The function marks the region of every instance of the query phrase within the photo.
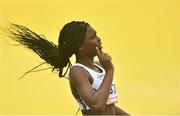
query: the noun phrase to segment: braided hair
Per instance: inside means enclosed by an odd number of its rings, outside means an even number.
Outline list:
[[[66,74],[69,68],[71,68],[72,65],[70,61],[70,57],[74,54],[77,54],[78,49],[82,43],[84,41],[87,27],[89,24],[83,21],[73,21],[64,25],[59,34],[58,43],[58,45],[54,44],[53,42],[49,41],[45,38],[45,36],[39,34],[39,35],[24,26],[11,23],[10,22],[10,26],[7,28],[8,36],[12,39],[16,41],[25,47],[31,50],[37,54],[40,58],[44,60],[45,62],[35,67],[29,71],[24,74],[21,78],[26,74],[32,71],[41,65],[45,63],[50,64],[53,72],[56,68],[56,70],[59,71],[59,77],[65,77]],[[63,70],[66,66],[67,68],[64,74],[62,73],[64,72]]]
[[[60,77],[66,76],[64,75],[62,75],[63,68],[64,67],[68,65],[68,67],[71,66],[71,63],[69,58],[74,54],[77,54],[78,49],[82,43],[85,37],[86,31],[86,29],[89,24],[84,22],[77,21],[73,21],[71,22],[66,24],[60,32],[58,41],[59,47],[59,55],[61,56],[60,59],[61,67],[58,69],[60,69],[59,74]],[[66,70],[65,74],[66,74],[67,70]]]

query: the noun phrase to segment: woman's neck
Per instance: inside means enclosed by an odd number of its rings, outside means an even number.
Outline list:
[[[84,65],[90,68],[94,68],[95,67],[94,62],[94,57],[90,58],[85,56],[83,57],[76,57],[76,63],[79,63]]]

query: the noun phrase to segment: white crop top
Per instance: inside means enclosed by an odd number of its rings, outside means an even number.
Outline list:
[[[102,72],[100,73],[93,70],[89,68],[84,65],[79,63],[76,63],[72,65],[72,67],[74,66],[78,66],[82,67],[90,74],[92,79],[93,79],[92,87],[94,90],[98,90],[102,82],[105,75],[105,70],[101,67],[95,63],[94,63],[97,68],[98,66],[99,70],[100,68]],[[108,105],[112,104],[116,102],[118,102],[118,98],[117,93],[114,82],[113,80],[112,83],[111,88],[108,99],[106,103]],[[88,110],[91,108],[80,98],[82,97],[80,97],[76,99],[77,103],[79,104],[80,110]]]

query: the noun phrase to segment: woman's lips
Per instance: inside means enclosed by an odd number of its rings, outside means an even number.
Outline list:
[[[103,47],[101,43],[99,46],[99,49],[102,49]]]

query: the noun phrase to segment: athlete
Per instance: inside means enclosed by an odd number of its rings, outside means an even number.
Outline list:
[[[53,70],[56,69],[59,71],[59,77],[63,77],[67,76],[71,88],[72,94],[79,105],[79,109],[80,109],[83,115],[130,115],[115,105],[116,102],[118,102],[118,97],[117,93],[113,79],[114,75],[114,68],[111,56],[102,50],[102,44],[101,39],[97,36],[97,32],[91,25],[86,22],[82,21],[73,21],[64,25],[60,32],[58,40],[58,45],[48,41],[44,36],[37,34],[24,26],[13,24],[8,28],[9,37],[23,45],[33,51],[43,59],[45,63],[50,64],[53,68]],[[71,64],[70,59],[72,55],[76,55],[76,63]],[[99,62],[95,62],[94,59],[95,56],[98,56]]]

